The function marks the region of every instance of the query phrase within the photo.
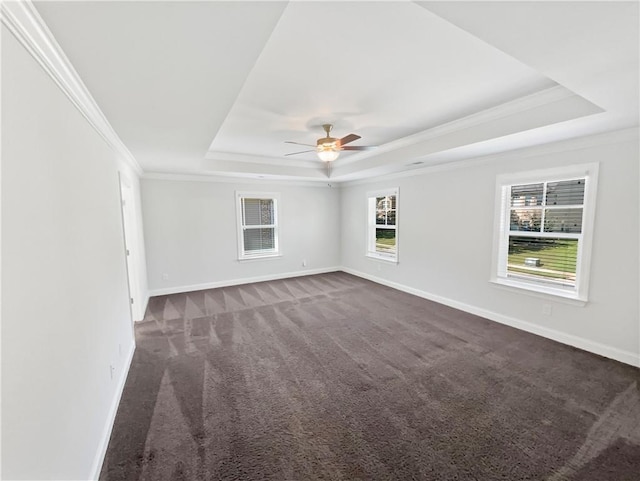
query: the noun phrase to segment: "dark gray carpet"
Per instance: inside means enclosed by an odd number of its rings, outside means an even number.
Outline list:
[[[105,480],[549,480],[639,481],[640,477],[640,397],[638,383],[640,370],[342,273],[327,274],[152,298],[144,321],[136,326],[137,345],[100,479]]]

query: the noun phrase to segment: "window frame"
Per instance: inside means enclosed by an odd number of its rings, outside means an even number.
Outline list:
[[[397,264],[399,259],[399,187],[391,188],[367,192],[367,202],[366,206],[367,210],[367,229],[366,250],[365,255],[371,258]],[[395,225],[379,224],[376,223],[376,214],[375,199],[384,196],[395,196]],[[395,230],[395,254],[379,252],[375,250],[376,238],[376,231],[379,229],[391,229]]]
[[[584,304],[588,301],[588,295],[591,261],[591,256],[595,217],[599,162],[499,175],[496,181],[493,259],[492,263],[491,282],[536,294],[547,295],[577,301]],[[511,231],[510,225],[511,205],[511,186],[541,183],[545,184],[578,179],[585,178],[585,184],[581,232],[568,235],[556,232],[539,232],[539,237],[576,238],[578,242],[576,260],[576,278],[574,286],[554,285],[552,281],[539,280],[517,276],[507,272],[507,262],[510,236],[517,236],[519,231]],[[534,237],[528,230],[526,236]],[[548,206],[543,204],[542,209]]]
[[[282,256],[279,241],[280,235],[280,221],[279,214],[280,194],[272,192],[256,192],[236,191],[237,238],[238,254],[238,260],[246,260],[272,258]],[[257,253],[247,253],[244,244],[244,231],[248,228],[244,223],[243,208],[243,199],[254,199],[269,200],[273,201],[273,224],[248,227],[253,229],[264,228],[274,228],[274,249],[258,251]]]

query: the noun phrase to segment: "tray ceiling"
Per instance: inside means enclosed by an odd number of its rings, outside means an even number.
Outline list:
[[[540,143],[638,125],[638,7],[634,3],[574,2],[234,2],[36,2],[37,9],[113,127],[147,173],[162,173],[326,180],[327,170],[314,154],[284,156],[299,149],[284,140],[313,144],[323,134],[320,124],[333,123],[338,138],[352,132],[363,137],[356,144],[381,146],[375,151],[342,153],[331,169],[334,181],[348,180],[445,162],[455,161]]]

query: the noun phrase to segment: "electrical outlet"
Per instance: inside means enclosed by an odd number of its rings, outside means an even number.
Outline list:
[[[165,281],[169,279],[169,277],[168,273],[163,273],[162,276],[162,280],[166,280]]]
[[[552,314],[552,305],[548,304],[543,304],[542,309],[542,314],[545,316],[551,316]]]
[[[302,267],[307,267],[307,263],[306,259],[303,259],[302,262]]]
[[[112,364],[110,364],[110,377],[112,381],[114,379],[115,371],[115,366]]]

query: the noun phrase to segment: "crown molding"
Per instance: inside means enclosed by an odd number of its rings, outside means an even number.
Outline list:
[[[495,106],[481,111],[396,140],[382,145],[373,151],[358,154],[336,161],[336,165],[343,166],[384,153],[393,151],[419,143],[435,139],[462,130],[474,127],[550,104],[572,97],[580,97],[572,91],[560,85],[556,85],[539,91]]]
[[[350,180],[342,180],[338,178],[334,180],[341,187],[345,188],[376,183],[420,175],[465,168],[472,162],[476,165],[515,158],[519,159],[536,157],[558,153],[573,151],[620,143],[633,142],[637,144],[640,139],[640,128],[636,127],[596,134],[592,134],[553,142],[547,144],[524,147],[494,154],[466,158],[437,164],[427,165],[381,175],[373,174],[365,178]]]
[[[270,165],[277,165],[289,167],[300,167],[312,169],[317,169],[322,161],[318,160],[313,161],[296,159],[285,159],[277,157],[265,156],[261,156],[249,154],[215,151],[210,150],[205,155],[205,160],[224,161],[229,161],[260,164],[261,163],[267,163]]]
[[[94,129],[120,157],[140,176],[143,172],[141,166],[116,133],[94,99],[31,1],[27,0],[18,1],[3,1],[0,5],[0,20],[53,80]]]
[[[145,180],[224,183],[265,184],[296,186],[346,188],[361,185],[371,184],[443,171],[454,170],[468,167],[469,162],[480,163],[485,163],[513,158],[525,158],[583,149],[612,144],[628,142],[638,142],[640,138],[640,129],[635,127],[593,135],[592,134],[553,142],[541,145],[530,146],[498,153],[467,158],[436,164],[422,166],[384,174],[373,174],[364,178],[352,180],[342,180],[338,178],[311,180],[284,179],[280,176],[251,174],[241,175],[236,173],[222,174],[201,174],[197,173],[187,174],[168,172],[146,172],[140,177]]]
[[[331,179],[308,180],[286,179],[276,176],[248,174],[247,176],[242,176],[235,174],[224,175],[220,174],[184,174],[176,173],[146,172],[140,177],[144,180],[174,181],[183,182],[203,182],[218,183],[241,184],[265,184],[295,186],[318,187],[338,187],[338,182]]]

